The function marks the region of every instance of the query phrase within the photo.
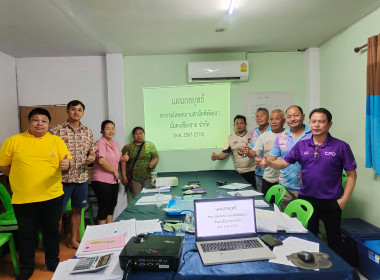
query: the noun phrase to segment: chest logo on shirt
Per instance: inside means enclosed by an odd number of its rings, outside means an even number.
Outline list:
[[[334,152],[325,152],[325,155],[330,156],[334,156],[332,157],[336,156],[336,153]]]
[[[304,155],[308,155],[309,153],[309,151],[304,151]]]

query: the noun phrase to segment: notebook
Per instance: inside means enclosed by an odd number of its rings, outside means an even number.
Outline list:
[[[203,263],[205,266],[209,265],[250,261],[271,259],[276,257],[272,251],[257,237],[257,231],[255,213],[254,197],[235,197],[233,198],[203,199],[194,201],[194,212],[196,228],[196,244]],[[235,246],[235,249],[230,249]]]

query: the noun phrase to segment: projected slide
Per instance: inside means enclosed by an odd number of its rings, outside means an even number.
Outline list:
[[[181,150],[211,148],[222,148],[225,142],[226,137],[230,134],[230,83],[224,83],[221,84],[186,86],[147,88],[143,88],[144,102],[144,110],[146,138],[154,143],[158,150]]]

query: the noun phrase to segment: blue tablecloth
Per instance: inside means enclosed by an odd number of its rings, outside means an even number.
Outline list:
[[[291,236],[320,243],[320,252],[326,253],[330,256],[329,259],[333,264],[331,268],[317,271],[311,271],[289,266],[271,263],[267,261],[259,261],[209,266],[204,266],[198,252],[188,252],[185,257],[185,263],[181,270],[176,273],[172,272],[142,272],[130,273],[127,280],[171,279],[179,280],[216,279],[257,280],[261,279],[270,280],[280,280],[284,279],[295,280],[327,280],[331,279],[336,280],[359,280],[359,277],[354,269],[310,232],[306,234],[294,234],[274,235],[281,240]],[[220,180],[230,182],[245,182],[240,175],[233,171],[204,171],[195,173],[191,172],[172,173],[158,174],[161,176],[177,176],[179,180],[179,186],[185,184],[190,180],[199,180],[202,187],[207,189],[207,193],[206,197],[215,197],[215,192],[217,188],[215,182]],[[158,218],[162,220],[174,217],[169,216],[163,211],[157,211],[157,206],[135,206],[135,202],[144,194],[140,194],[125,210],[117,219],[118,220],[135,218],[140,220],[145,219]],[[181,264],[184,262],[182,258],[185,252],[191,249],[196,248],[194,235],[186,234],[181,259]],[[180,186],[172,190],[172,195],[181,195]]]

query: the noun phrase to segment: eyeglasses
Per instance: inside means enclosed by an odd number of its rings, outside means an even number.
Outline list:
[[[314,157],[315,159],[319,158],[319,149],[321,145],[316,145],[315,148]]]

